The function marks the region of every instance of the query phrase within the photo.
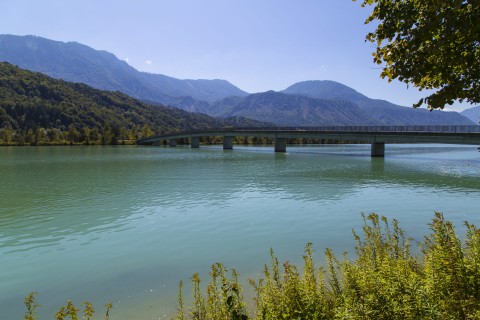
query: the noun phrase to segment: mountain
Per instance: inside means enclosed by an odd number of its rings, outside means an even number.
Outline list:
[[[225,80],[182,80],[163,75],[140,72],[135,69],[109,52],[96,50],[82,44],[74,42],[66,43],[33,36],[0,35],[0,61],[4,61],[32,71],[41,72],[54,78],[72,82],[81,82],[98,89],[122,92],[138,99],[167,104],[173,98],[189,96],[196,100],[209,101],[219,100],[232,95],[243,96],[248,94]]]
[[[362,126],[403,125],[475,125],[468,119],[457,112],[445,112],[437,110],[431,112],[427,110],[399,106],[383,100],[370,99],[347,86],[333,81],[307,81],[294,84],[281,92],[270,91],[263,93],[252,94],[246,97],[229,97],[211,104],[208,110],[202,111],[216,117],[241,116],[250,118],[260,121],[268,121],[280,126],[312,126],[333,125],[346,126],[357,125]]]
[[[475,123],[477,123],[477,125],[480,121],[480,106],[476,106],[465,110],[460,113]]]
[[[332,81],[303,81],[295,84],[282,91],[283,93],[301,95],[314,98],[338,100],[346,100],[358,105],[358,107],[371,117],[385,125],[474,125],[471,121],[462,115],[456,112],[446,112],[438,110],[432,111],[424,109],[415,109],[411,107],[405,107],[394,104],[384,100],[374,99],[369,98],[359,93],[353,89],[340,83]]]
[[[333,81],[307,81],[297,83],[279,93],[269,92],[250,95],[224,80],[181,80],[163,75],[140,72],[108,52],[95,50],[87,46],[74,42],[65,43],[32,36],[24,36],[0,35],[0,61],[7,61],[23,68],[44,73],[58,79],[75,82],[85,83],[98,89],[119,91],[146,102],[174,106],[190,112],[196,112],[218,117],[236,117],[249,118],[261,121],[273,122],[278,125],[315,126],[326,124],[339,125],[474,125],[469,119],[455,112],[430,111],[399,106],[383,100],[371,99],[344,85]]]
[[[190,112],[202,113],[207,114],[211,114],[209,111],[210,107],[210,103],[201,100],[197,100],[189,96],[180,96],[178,97],[173,97],[165,99],[165,104],[171,106]]]
[[[286,89],[282,91],[283,93],[300,95],[315,98],[334,100],[346,100],[356,102],[368,98],[349,87],[340,83],[334,81],[324,80],[325,81],[317,80],[313,80],[311,81],[305,81],[296,83],[292,85]]]
[[[219,117],[241,116],[251,118],[260,121],[271,122],[279,126],[312,126],[335,125],[379,125],[380,123],[372,118],[363,111],[355,104],[348,101],[336,100],[318,99],[297,95],[292,95],[279,92],[269,91],[268,92],[253,94],[244,98],[236,97],[231,97],[217,102],[213,104],[210,110],[212,115]]]
[[[0,64],[0,144],[9,139],[21,144],[25,143],[52,142],[61,140],[62,136],[77,142],[82,139],[81,132],[97,132],[96,139],[90,140],[98,142],[98,135],[111,137],[102,143],[112,143],[118,139],[129,139],[136,136],[146,126],[152,133],[169,132],[190,129],[215,128],[233,125],[242,126],[264,126],[269,125],[242,118],[233,118],[229,121],[218,119],[202,114],[190,113],[179,109],[144,103],[119,92],[111,92],[98,90],[81,83],[72,83],[61,80],[54,79],[41,73],[36,73],[22,69],[5,62]],[[39,136],[43,137],[41,142]]]

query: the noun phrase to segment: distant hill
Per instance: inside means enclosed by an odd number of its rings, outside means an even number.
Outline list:
[[[40,73],[36,73],[21,69],[8,63],[0,63],[0,144],[9,139],[17,139],[17,143],[28,142],[26,143],[38,142],[39,136],[46,142],[54,140],[69,139],[73,142],[83,141],[90,132],[97,132],[93,140],[100,139],[99,134],[110,138],[102,143],[112,143],[119,139],[134,139],[140,133],[145,134],[144,127],[148,128],[147,132],[153,133],[168,132],[191,129],[214,128],[228,126],[234,124],[238,126],[265,126],[266,124],[242,118],[233,118],[229,121],[216,119],[203,114],[190,113],[179,109],[144,103],[134,99],[120,92],[111,92],[98,90],[81,83],[72,83],[55,79]],[[13,133],[17,138],[12,138]],[[51,133],[55,138],[50,137]]]
[[[272,122],[279,126],[311,126],[334,125],[379,125],[380,123],[369,116],[353,103],[348,101],[336,100],[316,99],[298,95],[292,95],[271,91],[253,94],[243,98],[236,97],[224,99],[213,104],[210,110],[211,114],[219,117],[240,116],[247,117],[261,121]]]
[[[6,61],[25,69],[44,73],[54,78],[74,82],[81,82],[98,89],[123,92],[133,97],[158,103],[167,104],[171,98],[189,96],[196,100],[211,101],[219,100],[232,95],[243,96],[248,94],[225,80],[182,80],[163,75],[140,72],[130,66],[124,61],[120,60],[113,54],[106,51],[99,51],[82,44],[74,42],[66,43],[33,36],[0,35],[0,61]]]
[[[472,121],[477,124],[480,122],[480,106],[476,106],[465,110],[460,113]]]
[[[314,98],[338,100],[346,100],[357,104],[366,114],[385,125],[474,125],[471,121],[457,112],[446,112],[438,110],[430,111],[423,109],[415,109],[411,107],[405,107],[396,105],[384,100],[372,99],[361,94],[349,87],[334,81],[303,81],[295,84],[282,91],[283,93],[307,96]]]
[[[307,81],[295,84],[281,92],[270,91],[263,93],[252,94],[246,97],[229,97],[211,104],[208,111],[201,111],[216,117],[239,116],[247,117],[260,121],[268,121],[280,126],[360,125],[362,126],[377,125],[474,125],[470,120],[456,112],[443,112],[438,110],[431,112],[427,110],[398,106],[386,101],[371,99],[344,85],[333,81]]]
[[[336,125],[474,125],[470,120],[458,113],[426,110],[399,106],[383,100],[371,99],[344,85],[333,81],[307,81],[296,83],[280,93],[269,92],[250,95],[224,80],[181,80],[163,75],[140,72],[108,52],[95,50],[87,46],[74,42],[65,43],[32,36],[0,35],[0,61],[7,61],[23,68],[44,73],[58,79],[84,83],[103,90],[119,91],[145,102],[174,106],[190,112],[202,113],[217,117],[241,117],[243,123],[249,118],[259,121],[273,122],[277,125],[314,126],[329,124]]]

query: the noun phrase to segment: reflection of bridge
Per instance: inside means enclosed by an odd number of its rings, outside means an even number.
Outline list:
[[[191,139],[191,148],[200,148],[200,137],[223,136],[223,149],[233,149],[233,138],[237,136],[248,137],[267,137],[275,140],[275,152],[286,152],[287,139],[306,138],[333,141],[345,141],[359,143],[371,144],[371,157],[384,157],[385,143],[432,143],[455,144],[467,144],[480,145],[480,126],[322,126],[324,127],[278,128],[241,128],[237,129],[231,128],[193,130],[148,137],[137,142],[143,145],[159,145],[164,141],[169,141],[169,146],[176,146],[176,139]]]

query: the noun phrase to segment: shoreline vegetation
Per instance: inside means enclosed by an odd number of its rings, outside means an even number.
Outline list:
[[[145,136],[147,138],[155,135],[149,126],[144,126],[139,132],[135,132],[136,128],[130,130],[112,131],[109,129],[100,131],[97,129],[84,128],[79,132],[73,127],[70,131],[63,132],[57,129],[50,129],[38,128],[34,131],[30,130],[25,134],[3,128],[0,129],[0,146],[45,146],[100,145],[136,145],[138,140]],[[240,136],[233,139],[233,143],[239,145],[273,145],[275,140],[265,137],[246,137]],[[359,143],[352,141],[340,141],[325,139],[293,138],[287,140],[287,144],[344,144]],[[211,137],[200,137],[200,143],[206,145],[223,144],[223,136],[213,136]],[[178,139],[177,145],[189,145],[192,141],[187,138],[182,139]],[[163,145],[168,145],[167,141],[163,141]]]
[[[280,264],[274,253],[270,250],[271,264],[264,266],[263,275],[258,279],[249,281],[256,295],[251,303],[244,300],[236,269],[229,270],[221,263],[213,264],[210,271],[210,279],[203,293],[199,273],[192,275],[192,302],[187,306],[184,301],[183,282],[179,283],[177,314],[170,319],[182,320],[221,319],[239,320],[258,319],[452,319],[480,319],[480,229],[465,221],[466,232],[463,242],[458,236],[452,223],[446,220],[442,214],[437,212],[430,224],[431,233],[418,243],[407,237],[396,219],[391,222],[377,214],[363,215],[362,236],[353,231],[355,242],[355,258],[350,258],[345,254],[340,258],[335,256],[330,249],[325,249],[326,266],[320,268],[315,265],[312,244],[308,243],[305,248],[303,269],[287,262]],[[89,302],[83,303],[83,313],[69,300],[55,315],[55,319],[94,319],[94,308]],[[24,300],[27,310],[25,320],[37,319],[36,293],[32,293]],[[111,304],[107,304],[103,319],[110,319]]]

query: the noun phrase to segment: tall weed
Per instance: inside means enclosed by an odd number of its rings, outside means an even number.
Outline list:
[[[281,264],[272,249],[270,252],[271,264],[265,265],[260,279],[248,281],[256,294],[253,300],[253,315],[249,315],[236,270],[229,271],[220,263],[213,264],[210,271],[210,279],[203,294],[199,273],[192,275],[192,288],[193,300],[189,307],[184,305],[183,282],[179,286],[176,320],[196,319],[242,320],[253,319],[269,320],[280,319],[432,319],[480,319],[480,230],[475,226],[465,222],[466,232],[464,242],[458,237],[451,222],[445,220],[441,213],[436,213],[430,225],[431,233],[418,245],[406,236],[396,220],[390,221],[373,213],[369,215],[363,215],[362,235],[352,232],[355,240],[355,258],[349,258],[346,253],[338,259],[329,248],[325,250],[326,268],[316,267],[313,246],[309,242],[305,248],[302,270],[287,261]],[[54,315],[57,320],[78,319],[78,309],[69,301]],[[26,320],[36,320],[36,293],[32,293],[24,300],[27,308]],[[91,304],[84,303],[83,319],[93,319],[94,310]],[[109,319],[109,312],[112,306],[108,303],[104,319]]]

